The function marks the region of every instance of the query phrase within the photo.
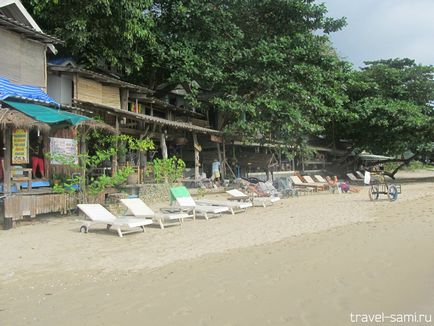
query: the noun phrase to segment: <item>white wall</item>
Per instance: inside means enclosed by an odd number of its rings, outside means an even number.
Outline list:
[[[27,85],[37,86],[46,89],[46,45],[24,38],[22,38],[20,34],[2,29],[0,27],[0,76],[7,78],[13,83]]]
[[[48,95],[55,99],[59,103],[63,105],[71,105],[72,103],[73,91],[72,93],[73,87],[72,75],[65,75],[61,74],[60,76],[56,74],[48,74],[48,84],[47,91]]]

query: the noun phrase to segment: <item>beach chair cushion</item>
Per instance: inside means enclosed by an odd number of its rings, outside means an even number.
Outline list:
[[[352,181],[357,181],[361,179],[359,179],[352,173],[348,173],[346,174],[348,178]]]
[[[203,213],[220,214],[220,213],[229,211],[229,207],[225,206],[221,206],[203,205],[197,205],[195,208],[196,212],[199,213]]]
[[[231,189],[233,190],[229,190],[225,192],[236,198],[240,198],[241,199],[246,198],[250,197],[249,196],[242,192],[237,189]]]
[[[180,197],[182,198],[177,198],[176,200],[179,206],[184,207],[189,207],[193,208],[197,206],[193,198],[191,197]]]
[[[125,205],[128,209],[130,213],[137,217],[153,217],[155,216],[155,212],[142,201],[141,199],[137,198],[130,198],[128,199],[120,199],[121,203]]]
[[[315,181],[309,176],[303,176],[304,180],[308,183],[316,184],[315,183]]]
[[[245,209],[253,206],[251,202],[235,202],[227,200],[222,200],[202,199],[204,200],[199,200],[195,202],[199,205],[218,206],[224,206],[232,208],[236,208]]]
[[[302,182],[300,178],[297,176],[290,176],[290,177],[292,181],[295,185],[306,185],[306,184]]]
[[[179,198],[191,197],[191,196],[188,190],[185,186],[180,186],[178,187],[172,187],[170,190],[170,200],[171,202],[175,201]]]
[[[78,204],[77,207],[90,219],[95,222],[99,221],[104,223],[108,223],[116,221],[116,217],[110,212],[101,205],[99,204]]]
[[[92,222],[96,223],[107,224],[115,226],[127,226],[131,228],[137,227],[141,227],[147,225],[152,224],[152,221],[144,219],[126,218],[117,218],[100,204],[78,204],[77,206]]]
[[[314,175],[314,176],[318,182],[325,183],[327,183],[327,179],[326,181],[321,175]]]

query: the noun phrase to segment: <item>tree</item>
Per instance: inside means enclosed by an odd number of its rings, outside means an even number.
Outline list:
[[[22,0],[24,4],[34,16],[44,31],[54,35],[66,42],[64,46],[58,46],[61,55],[72,56],[89,68],[101,68],[111,70],[117,70],[122,73],[130,74],[142,67],[143,63],[142,49],[138,47],[140,42],[151,44],[155,43],[154,34],[150,31],[153,24],[153,16],[148,12],[153,0],[83,0],[79,1],[69,0]]]
[[[339,124],[339,132],[341,137],[352,140],[356,153],[365,150],[381,154],[400,157],[406,151],[411,151],[415,154],[413,158],[420,154],[432,151],[434,147],[434,109],[432,105],[434,98],[434,66],[416,65],[414,61],[409,59],[391,59],[366,62],[365,68],[360,71],[355,71],[348,88],[348,93],[350,101],[347,108],[350,114],[348,119]],[[399,158],[394,161],[410,162]]]
[[[344,115],[343,105],[347,101],[344,84],[351,67],[339,59],[330,45],[327,34],[341,28],[345,23],[343,19],[336,20],[327,18],[325,6],[316,4],[313,0],[230,0],[201,1],[161,0],[155,2],[155,32],[158,45],[150,55],[153,64],[142,71],[144,75],[157,80],[162,77],[173,81],[182,82],[189,93],[188,98],[194,107],[203,104],[198,101],[199,88],[206,93],[212,106],[226,114],[225,131],[233,135],[242,135],[245,139],[257,142],[266,142],[277,139],[286,144],[299,144],[306,134],[324,132],[324,125]]]

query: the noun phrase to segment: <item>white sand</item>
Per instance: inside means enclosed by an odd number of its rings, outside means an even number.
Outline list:
[[[397,202],[390,203],[384,198],[375,203],[368,201],[367,188],[358,194],[337,195],[323,194],[288,199],[271,208],[255,208],[243,214],[227,215],[207,221],[186,222],[182,228],[176,226],[165,229],[151,228],[145,233],[130,234],[120,238],[102,228],[87,234],[78,233],[79,223],[74,221],[76,217],[43,220],[0,233],[1,262],[0,267],[0,325],[119,325],[123,324],[176,325],[349,325],[349,313],[406,312],[433,307],[434,246],[434,187],[432,183],[404,184],[402,195]]]

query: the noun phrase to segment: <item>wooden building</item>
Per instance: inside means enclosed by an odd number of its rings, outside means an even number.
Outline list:
[[[150,153],[136,153],[136,158],[119,157],[112,164],[112,168],[128,163],[139,168],[145,167],[147,161],[157,157],[166,157],[175,155],[184,160],[198,178],[202,170],[203,163],[200,159],[200,153],[204,147],[215,140],[217,136],[221,136],[221,132],[210,127],[207,115],[181,106],[177,106],[155,97],[153,91],[143,86],[132,84],[110,75],[95,72],[78,67],[72,62],[68,60],[60,64],[58,59],[56,64],[48,64],[48,94],[59,102],[64,108],[80,114],[100,118],[119,132],[139,138],[149,137],[157,146],[157,151]],[[213,145],[213,149],[215,152],[217,146]],[[138,160],[138,156],[142,157]]]
[[[65,195],[55,193],[51,190],[48,178],[51,171],[50,160],[44,158],[44,154],[49,151],[55,137],[59,137],[57,133],[78,128],[98,127],[114,132],[113,128],[83,116],[74,115],[68,112],[59,110],[59,104],[48,96],[45,92],[47,88],[47,68],[46,51],[55,52],[54,44],[62,41],[43,33],[22,5],[18,0],[0,0],[0,109],[1,175],[0,191],[1,195],[3,212],[0,216],[0,224],[4,223],[8,227],[13,226],[14,222],[26,215],[35,216],[40,213],[63,212],[74,206]],[[38,142],[39,153],[37,169],[33,168],[31,163],[36,156],[30,157],[30,144],[33,140]],[[42,178],[34,179],[37,171],[41,173]]]

